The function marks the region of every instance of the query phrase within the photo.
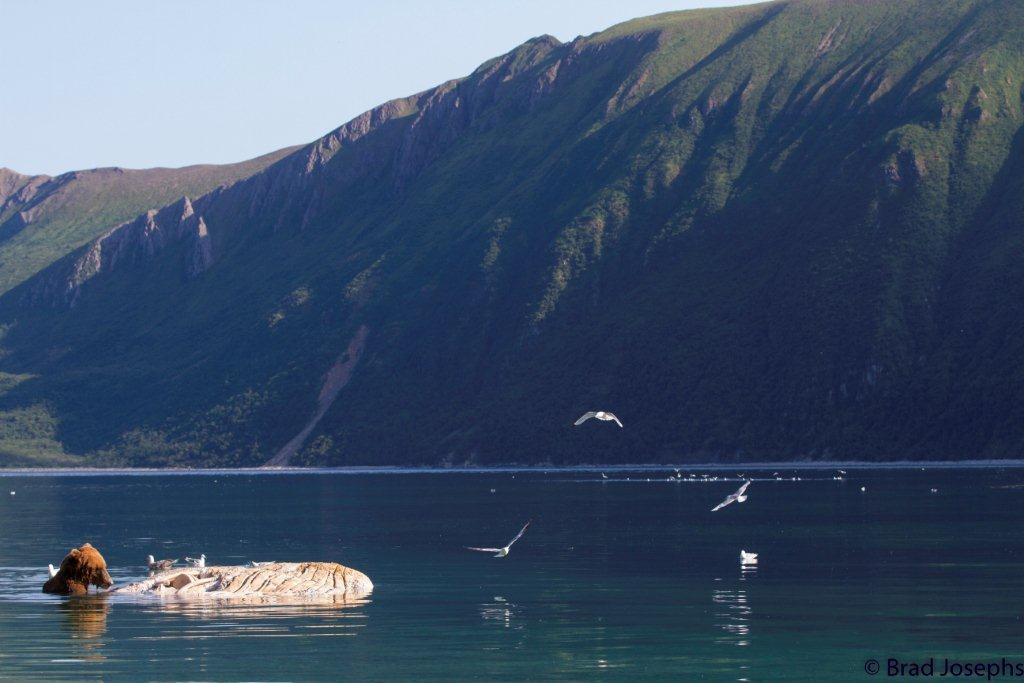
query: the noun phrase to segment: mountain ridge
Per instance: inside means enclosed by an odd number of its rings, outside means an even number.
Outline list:
[[[1020,254],[1022,115],[1022,7],[1004,0],[923,2],[792,0],[733,8],[657,15],[564,43],[544,35],[484,64],[468,76],[374,108],[245,179],[129,220],[1,296],[0,453],[32,437],[91,462],[142,465],[258,465],[271,459],[317,417],[291,464],[454,464],[792,458],[1013,457],[1024,445],[1018,399],[1024,377],[1013,332],[1024,318],[1014,292],[1024,293]],[[627,425],[620,434],[565,426],[594,405],[616,411]],[[337,399],[318,416],[326,378],[340,362],[351,372]],[[345,350],[363,326],[369,331],[356,359],[347,365]]]
[[[199,164],[178,168],[157,167],[145,169],[107,167],[67,172],[56,176],[21,174],[9,168],[0,168],[0,295],[58,259],[122,220],[128,220],[145,210],[157,208],[185,194],[203,193],[219,185],[227,185],[256,172],[296,148],[285,148],[246,161],[225,165]]]

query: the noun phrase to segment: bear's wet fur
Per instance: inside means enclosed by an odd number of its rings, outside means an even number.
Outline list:
[[[43,592],[62,595],[79,595],[88,593],[89,584],[102,588],[109,588],[113,582],[108,572],[106,563],[102,555],[89,543],[85,543],[78,548],[70,550],[62,561],[57,574],[46,582],[43,587]]]

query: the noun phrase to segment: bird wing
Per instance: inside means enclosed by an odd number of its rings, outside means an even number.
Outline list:
[[[596,411],[589,411],[583,415],[574,422],[574,426],[577,426],[590,419],[596,416]]]
[[[609,416],[617,423],[620,428],[624,428],[622,423],[617,416],[612,413],[608,413]]]
[[[728,497],[712,509],[711,511],[716,511],[729,505],[736,499],[731,495]]]
[[[509,542],[507,547],[511,547],[516,541],[520,539],[532,521],[532,520],[526,523],[515,537]]]
[[[467,549],[475,551],[495,553],[502,551],[504,549],[498,548],[492,548],[470,547],[465,547]]]
[[[738,495],[743,495],[752,482],[748,480],[739,488],[735,495],[740,496]]]

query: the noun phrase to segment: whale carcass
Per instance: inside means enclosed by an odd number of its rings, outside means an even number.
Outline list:
[[[113,594],[149,594],[190,598],[322,598],[342,596],[356,598],[369,594],[373,588],[371,580],[363,573],[336,563],[328,562],[275,563],[258,566],[211,566],[200,568],[174,568],[160,572],[144,580],[115,589]]]

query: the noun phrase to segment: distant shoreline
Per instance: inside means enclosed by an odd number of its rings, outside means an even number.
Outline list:
[[[321,474],[452,474],[531,473],[552,473],[628,471],[654,471],[680,469],[689,471],[710,470],[722,471],[780,469],[793,470],[868,469],[959,469],[1024,468],[1024,459],[1007,460],[909,461],[876,462],[864,461],[780,462],[756,462],[733,464],[711,463],[550,466],[535,465],[527,466],[508,465],[489,467],[449,467],[367,466],[305,468],[301,467],[199,468],[22,468],[0,469],[0,476],[93,476],[116,475],[139,476],[203,476]]]

